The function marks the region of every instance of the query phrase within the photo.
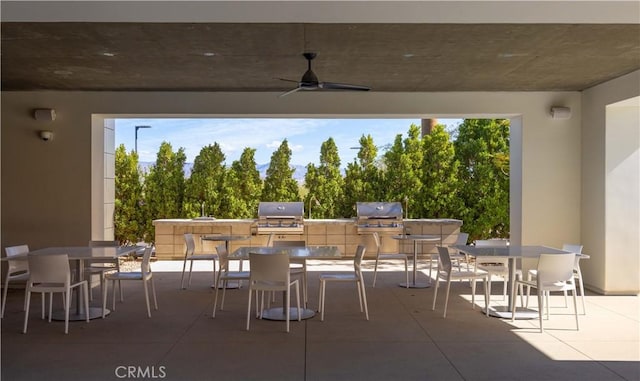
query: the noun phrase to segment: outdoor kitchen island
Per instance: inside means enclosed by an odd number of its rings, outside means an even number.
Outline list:
[[[201,240],[200,236],[221,235],[243,235],[250,236],[249,240],[229,242],[231,252],[242,246],[266,246],[269,234],[258,234],[257,219],[224,219],[198,218],[196,219],[164,219],[154,220],[156,257],[161,260],[174,260],[183,259],[185,250],[184,233],[193,233],[196,243],[196,252],[215,252],[215,246],[221,243],[213,240]],[[309,245],[324,245],[337,246],[346,257],[353,257],[358,245],[363,243],[367,246],[366,258],[374,258],[376,253],[375,243],[371,234],[359,233],[356,218],[347,219],[304,219],[304,228],[302,232],[284,232],[275,236],[276,240],[304,240]],[[460,231],[463,221],[454,219],[403,219],[404,229],[414,234],[440,235],[443,245],[454,244]],[[398,233],[380,233],[382,240],[381,252],[394,252],[413,253],[413,243],[392,239],[390,236]],[[437,254],[434,244],[423,244],[418,249],[418,257]]]

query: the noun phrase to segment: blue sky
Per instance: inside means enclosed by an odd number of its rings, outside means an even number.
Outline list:
[[[135,126],[148,125],[152,128],[138,129],[138,153],[142,162],[154,162],[160,145],[164,141],[170,142],[175,151],[181,147],[185,149],[188,162],[192,162],[204,146],[217,142],[226,156],[227,165],[238,159],[245,147],[256,148],[255,156],[257,165],[269,163],[271,156],[285,138],[292,151],[291,164],[306,166],[310,162],[318,164],[321,144],[330,137],[334,139],[338,147],[343,168],[357,156],[357,150],[349,147],[358,147],[360,136],[370,134],[376,145],[382,146],[393,142],[397,134],[402,134],[404,138],[411,124],[421,125],[420,119],[297,119],[287,118],[273,119],[269,118],[233,119],[167,119],[116,119],[115,139],[116,147],[123,143],[129,152],[135,148]],[[460,123],[461,119],[438,119],[438,122],[453,128]]]

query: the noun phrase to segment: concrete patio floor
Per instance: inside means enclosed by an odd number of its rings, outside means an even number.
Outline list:
[[[24,314],[22,310],[23,291],[10,289],[1,332],[1,380],[109,380],[132,379],[199,380],[592,380],[640,380],[640,306],[638,296],[587,296],[587,315],[580,315],[580,330],[576,332],[572,308],[564,308],[563,296],[552,296],[551,320],[545,321],[545,333],[538,333],[538,320],[511,321],[485,317],[480,311],[484,304],[481,287],[475,311],[471,307],[468,283],[452,284],[447,319],[442,318],[443,294],[439,293],[436,311],[431,310],[433,289],[405,289],[397,286],[405,274],[397,268],[379,273],[376,288],[371,288],[373,261],[365,263],[370,322],[359,311],[356,290],[352,284],[329,284],[327,290],[325,321],[321,322],[318,316],[301,322],[291,321],[291,333],[285,333],[285,322],[252,319],[250,331],[246,331],[247,288],[228,290],[224,310],[211,317],[214,291],[211,287],[210,263],[198,263],[189,290],[179,290],[181,262],[153,262],[159,308],[147,319],[142,285],[130,282],[125,285],[125,301],[105,319],[70,323],[69,335],[64,335],[64,323],[41,320],[39,295],[32,302],[27,335],[21,333]],[[311,262],[309,266],[309,306],[316,309],[319,271],[352,270],[350,261],[338,263]],[[501,283],[494,283],[492,305],[502,305]],[[94,288],[94,296],[99,300],[99,290]],[[54,303],[62,303],[58,295]]]

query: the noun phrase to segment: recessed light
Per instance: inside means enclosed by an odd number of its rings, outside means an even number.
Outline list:
[[[212,52],[206,52],[202,54],[206,57],[212,57],[216,55],[216,53]]]
[[[115,55],[115,53],[105,52],[104,52],[100,54],[106,57],[114,57]]]
[[[406,58],[410,58],[414,57],[414,54],[410,53],[407,53],[403,54],[403,57]]]

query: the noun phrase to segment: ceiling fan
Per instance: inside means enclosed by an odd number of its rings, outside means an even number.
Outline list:
[[[301,90],[309,91],[310,90],[335,90],[358,91],[370,91],[369,87],[359,85],[330,82],[321,82],[311,68],[311,61],[316,57],[316,53],[308,52],[302,54],[308,63],[308,68],[302,77],[300,81],[290,80],[291,79],[277,78],[283,81],[294,82],[298,84],[297,87],[282,94],[279,96],[282,97],[294,93]]]

